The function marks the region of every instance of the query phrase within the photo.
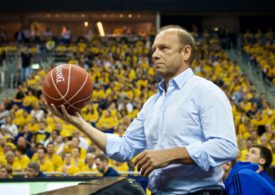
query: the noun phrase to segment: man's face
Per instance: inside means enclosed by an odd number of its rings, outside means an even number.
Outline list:
[[[33,178],[37,176],[38,174],[34,169],[30,168],[27,167],[25,170],[25,177],[28,178]]]
[[[15,157],[13,153],[8,153],[6,156],[6,161],[10,164],[11,164],[15,161],[14,160]]]
[[[52,144],[48,144],[47,148],[47,152],[50,154],[53,154],[54,152],[54,145]]]
[[[8,173],[6,168],[1,168],[0,171],[0,179],[8,178]]]
[[[87,156],[86,159],[87,164],[86,162],[86,164],[90,166],[92,166],[94,163],[94,157],[92,156]]]
[[[97,168],[99,172],[104,173],[105,171],[106,166],[106,162],[99,161],[101,160],[98,158],[96,160],[95,158],[95,163]]]
[[[152,47],[153,53],[152,57],[153,59],[154,67],[157,73],[161,76],[166,79],[167,78],[169,79],[181,72],[183,63],[183,51],[180,47],[179,43],[178,32],[177,30],[167,30],[160,32],[156,37],[154,43]]]
[[[64,157],[64,163],[67,165],[71,164],[71,161],[72,157],[70,153],[66,153]]]
[[[246,161],[253,163],[259,164],[260,165],[264,163],[263,161],[265,160],[261,157],[260,153],[260,149],[255,147],[251,147],[253,148],[250,148],[248,154],[246,156]]]
[[[38,155],[38,157],[39,159],[43,159],[45,156],[44,150],[42,149],[38,149],[38,153],[37,151]]]

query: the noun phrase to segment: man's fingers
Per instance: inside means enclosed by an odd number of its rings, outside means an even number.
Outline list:
[[[137,163],[137,167],[138,171],[142,170],[140,169],[143,168],[143,166],[147,163],[149,159],[145,156],[144,155],[143,159],[142,159]]]
[[[134,166],[136,166],[140,161],[141,160],[144,158],[145,154],[145,152],[143,152],[139,154],[136,159],[134,163]]]
[[[61,109],[63,114],[68,118],[70,115],[67,111],[64,105],[61,105]]]
[[[58,110],[54,104],[51,104],[49,108],[52,113],[58,117],[62,119],[63,119],[63,114]]]
[[[143,176],[147,169],[150,168],[151,164],[151,163],[152,162],[148,161],[146,162],[142,165],[141,166],[141,175]]]
[[[144,176],[146,177],[150,175],[149,174],[154,170],[154,167],[153,166],[149,166],[145,171],[143,175]]]

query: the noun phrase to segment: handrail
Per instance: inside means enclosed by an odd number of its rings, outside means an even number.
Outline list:
[[[125,176],[140,176],[140,173],[139,172],[131,171],[122,171],[118,172],[120,175]],[[87,172],[79,171],[81,172],[77,172],[74,176],[86,175],[87,177],[87,175],[92,176],[100,176],[98,175],[102,173],[97,172],[93,172],[85,171]],[[43,172],[45,175],[50,176],[69,176],[65,173],[61,172]],[[22,176],[26,173],[22,172],[14,172],[13,175],[16,176]]]
[[[128,175],[136,176],[140,176],[140,173],[139,172],[131,171],[119,171],[118,173],[121,175],[130,176]],[[89,172],[78,172],[73,176],[86,175],[95,175],[93,176],[100,174],[99,172],[91,172],[87,171]]]

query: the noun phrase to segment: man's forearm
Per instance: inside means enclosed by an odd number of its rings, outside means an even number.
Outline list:
[[[88,123],[86,122],[84,122],[76,126],[82,131],[80,132],[82,132],[91,139],[92,142],[102,150],[105,152],[106,152],[107,137],[106,134],[99,130],[93,127]]]
[[[169,154],[169,159],[168,157],[169,162],[168,162],[169,164],[176,163],[193,164],[194,162],[191,158],[187,151],[184,147],[179,147],[175,148],[167,149],[167,153]]]

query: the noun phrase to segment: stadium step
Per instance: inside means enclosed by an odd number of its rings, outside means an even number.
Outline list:
[[[265,94],[266,97],[269,102],[274,106],[275,106],[275,86],[271,83],[263,79],[261,74],[260,70],[255,67],[247,60],[242,52],[242,51],[234,49],[230,49],[232,50],[228,50],[228,54],[231,60],[237,62],[237,63],[240,67],[244,75],[248,76],[247,77],[255,87],[258,93],[262,93]]]

